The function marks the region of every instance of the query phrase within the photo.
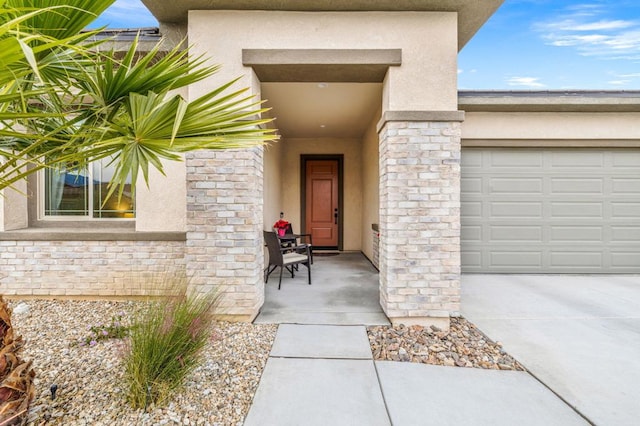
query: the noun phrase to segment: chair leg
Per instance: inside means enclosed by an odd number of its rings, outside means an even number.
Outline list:
[[[311,263],[309,263],[311,262],[307,263],[308,271],[308,282],[310,286],[311,284]]]
[[[269,265],[265,270],[265,283],[267,283],[270,275],[270,274],[278,267],[274,265],[272,269],[270,266],[272,265]]]
[[[278,288],[280,291],[282,278],[283,270],[284,266],[281,266],[280,269],[280,274]]]

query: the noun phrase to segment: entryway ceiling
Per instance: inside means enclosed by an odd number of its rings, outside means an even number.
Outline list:
[[[262,98],[268,101],[265,105],[271,108],[270,115],[276,119],[275,126],[284,138],[316,138],[320,137],[339,138],[360,138],[371,123],[381,106],[382,98],[382,83],[277,83],[262,83]]]

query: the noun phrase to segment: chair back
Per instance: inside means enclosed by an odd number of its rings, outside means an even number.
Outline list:
[[[279,240],[275,233],[276,232],[263,231],[263,236],[268,249],[269,257],[269,264],[283,266],[283,258],[281,250],[281,245]]]

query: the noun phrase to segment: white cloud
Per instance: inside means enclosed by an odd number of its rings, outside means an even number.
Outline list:
[[[458,69],[457,72],[457,74],[462,74],[463,72],[463,70],[462,69]]]
[[[539,81],[540,79],[536,77],[511,77],[507,79],[507,84],[510,86],[518,86],[530,88],[538,88],[545,87],[545,85]]]
[[[629,80],[612,80],[607,82],[609,85],[620,86],[626,85],[632,81]]]
[[[607,19],[604,15],[609,12],[599,5],[580,5],[566,9],[568,13],[553,20],[539,23],[534,25],[534,30],[540,33],[543,39],[552,46],[575,48],[580,55],[598,57],[604,59],[640,59],[640,22],[635,20],[615,19]]]

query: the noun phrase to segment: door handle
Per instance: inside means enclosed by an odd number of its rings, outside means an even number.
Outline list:
[[[336,209],[338,208],[334,209],[334,224],[337,224],[338,222],[338,209]]]

